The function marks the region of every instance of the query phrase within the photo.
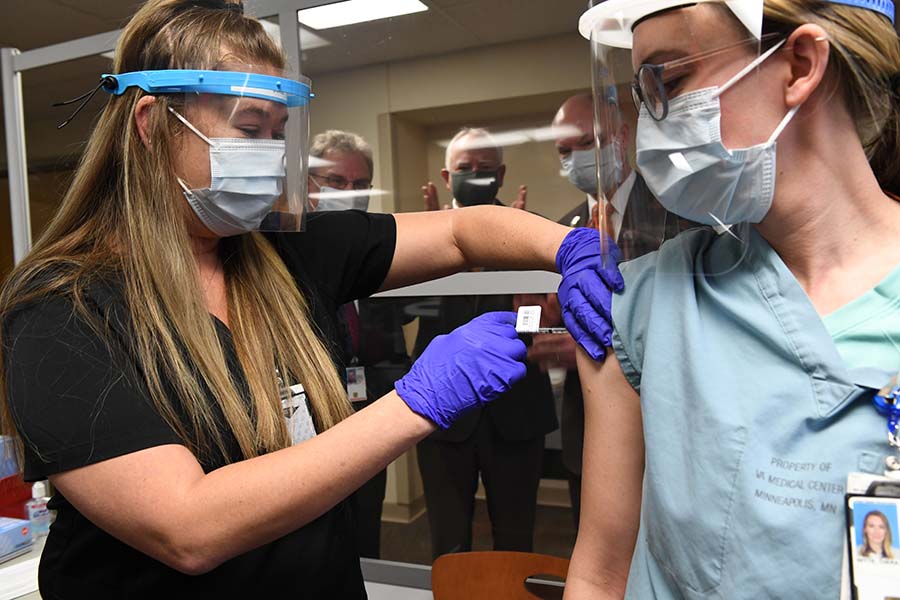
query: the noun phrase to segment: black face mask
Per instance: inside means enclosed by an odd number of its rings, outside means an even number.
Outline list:
[[[464,206],[484,205],[493,204],[500,186],[498,180],[498,170],[492,171],[476,171],[451,173],[451,186],[453,195],[457,202]]]

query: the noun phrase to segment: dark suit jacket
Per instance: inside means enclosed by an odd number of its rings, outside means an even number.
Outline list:
[[[667,212],[654,197],[641,176],[637,175],[627,203],[617,241],[624,260],[630,260],[658,249],[664,240],[673,238],[680,232],[697,225]],[[568,372],[565,384],[561,418],[562,458],[564,466],[572,473],[581,474],[584,428],[584,412],[582,391],[577,369]],[[559,220],[560,224],[571,226],[575,217],[579,217],[575,227],[587,226],[590,218],[587,204],[585,200]]]
[[[429,438],[442,441],[461,442],[469,438],[475,431],[482,416],[489,419],[501,439],[508,442],[525,441],[547,434],[558,427],[552,390],[548,376],[535,365],[529,365],[525,378],[516,384],[505,394],[483,407],[476,408],[460,416],[449,429],[435,431]],[[419,329],[413,353],[414,360],[418,358],[434,337],[447,333],[486,312],[513,310],[513,297],[508,295],[493,296],[447,296],[437,299],[439,309],[437,317],[420,317]]]
[[[510,442],[530,440],[555,430],[558,426],[551,387],[548,376],[540,371],[537,366],[528,365],[528,371],[525,378],[516,384],[505,394],[483,407],[476,408],[461,415],[449,429],[436,431],[430,437],[437,440],[459,442],[466,440],[474,433],[482,416],[490,419],[499,437],[505,441]],[[419,331],[413,354],[417,359],[434,337],[448,333],[457,327],[486,312],[511,310],[513,305],[512,295],[494,296],[446,296],[438,299],[439,312],[437,317],[420,317]]]
[[[673,238],[680,232],[697,225],[667,212],[654,197],[641,176],[637,175],[622,219],[622,225],[616,241],[625,261],[633,259],[658,249],[664,240]],[[560,224],[571,226],[575,217],[579,217],[575,227],[585,227],[590,219],[587,203],[585,200],[559,220]]]
[[[402,327],[413,319],[404,312],[408,299],[388,298],[366,298],[358,301],[359,339],[358,355],[354,357],[351,346],[349,330],[342,309],[337,316],[337,334],[331,344],[333,357],[337,365],[342,382],[346,385],[344,368],[352,364],[365,367],[367,401],[354,403],[354,409],[360,410],[393,390],[395,381],[407,373],[411,365],[411,360],[407,354]]]

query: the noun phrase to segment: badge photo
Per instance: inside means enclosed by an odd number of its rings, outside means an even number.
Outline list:
[[[856,600],[900,600],[900,523],[898,519],[900,498],[859,495],[850,495],[846,499],[846,529],[850,568],[852,597]]]

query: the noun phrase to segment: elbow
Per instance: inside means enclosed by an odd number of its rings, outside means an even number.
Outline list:
[[[621,599],[625,596],[627,581],[627,574],[623,577],[621,573],[598,572],[586,573],[570,567],[565,584],[565,600],[570,600],[584,598],[589,598],[593,600]]]
[[[173,533],[158,542],[154,558],[180,573],[191,576],[197,576],[206,574],[218,567],[228,558],[214,548],[213,544],[207,544],[200,541],[200,537],[186,530],[179,533]]]
[[[173,569],[185,575],[192,576],[199,576],[209,573],[221,564],[221,562],[208,557],[197,554],[184,554],[173,557],[173,560],[167,563]]]
[[[460,214],[466,211],[450,210],[450,217],[449,246],[456,255],[456,260],[457,268],[454,272],[467,271],[476,266],[467,252],[467,248],[465,230],[465,225],[460,223]]]
[[[570,582],[576,590],[590,590],[590,592],[572,597],[599,598],[623,598],[625,593],[631,564],[631,552],[621,553],[619,549],[608,546],[579,532],[572,556],[566,584],[567,590]],[[617,539],[607,534],[604,534],[604,539]]]
[[[170,549],[166,555],[162,562],[171,568],[185,575],[193,576],[197,576],[206,574],[218,567],[224,561],[219,557],[211,555],[211,553],[205,552],[202,549],[186,547],[181,549]]]

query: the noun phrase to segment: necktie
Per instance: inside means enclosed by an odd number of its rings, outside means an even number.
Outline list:
[[[349,302],[343,305],[344,318],[347,328],[347,332],[349,336],[350,345],[350,349],[354,357],[357,357],[359,353],[360,329],[359,316],[354,302]]]
[[[613,216],[616,212],[614,205],[610,202],[604,202],[604,212],[605,216],[604,221],[604,231],[610,238],[615,241],[615,229],[613,221]],[[598,228],[599,220],[599,213],[600,201],[592,207],[591,218],[587,226],[593,228]]]

